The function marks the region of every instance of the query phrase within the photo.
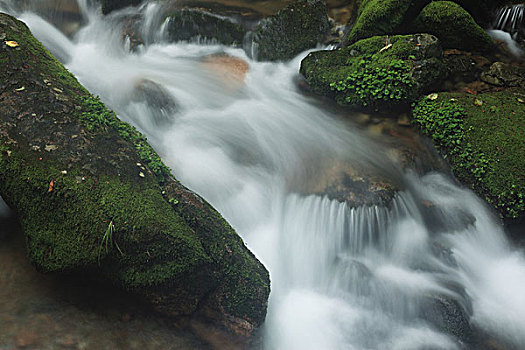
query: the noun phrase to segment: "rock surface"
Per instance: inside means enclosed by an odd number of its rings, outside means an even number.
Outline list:
[[[492,85],[504,87],[518,87],[525,88],[525,68],[523,67],[515,66],[501,62],[496,62],[492,64],[489,70],[481,75],[481,78],[483,81]]]
[[[220,16],[203,10],[191,8],[177,10],[168,16],[168,26],[167,28],[169,39],[174,42],[179,41],[201,40],[208,41],[214,41],[221,44],[235,46],[242,46],[244,37],[247,29],[243,26],[226,17]]]
[[[142,1],[143,0],[101,0],[101,5],[102,13],[104,14],[108,14],[113,11],[121,9],[125,7],[131,6],[135,6],[139,5]]]
[[[93,278],[106,279],[153,305],[158,311],[170,315],[203,315],[230,330],[246,336],[262,323],[265,316],[269,291],[269,274],[225,220],[208,203],[176,181],[143,136],[132,127],[121,121],[98,100],[89,94],[76,80],[32,35],[24,24],[3,13],[0,17],[0,36],[17,44],[0,43],[0,60],[5,68],[0,74],[0,194],[19,217],[26,237],[28,255],[33,265],[43,273],[86,273]]]
[[[284,9],[280,11],[275,15],[264,19],[257,25],[253,32],[253,50],[254,55],[258,60],[265,61],[275,61],[291,59],[301,52],[313,48],[319,43],[323,43],[330,31],[330,25],[328,20],[326,4],[320,0],[294,0]]]

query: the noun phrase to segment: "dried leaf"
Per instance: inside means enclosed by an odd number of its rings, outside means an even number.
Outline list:
[[[430,94],[426,97],[430,100],[436,100],[438,98],[438,94],[436,93],[432,93]]]
[[[5,41],[5,44],[10,47],[15,48],[13,47],[17,47],[20,45],[15,41]]]
[[[52,179],[49,184],[48,193],[51,192],[52,192],[54,184],[54,182]]]

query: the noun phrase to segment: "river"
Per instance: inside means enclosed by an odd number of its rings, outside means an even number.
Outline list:
[[[36,37],[43,42],[92,93],[97,95],[123,119],[141,130],[181,182],[207,199],[228,220],[270,272],[272,288],[267,319],[262,331],[264,349],[477,349],[494,343],[494,349],[524,349],[525,342],[525,254],[507,239],[503,227],[483,202],[467,189],[459,187],[447,173],[403,170],[391,153],[393,140],[387,136],[378,137],[348,118],[339,118],[334,111],[302,93],[296,83],[300,62],[307,52],[284,64],[252,61],[241,49],[201,43],[169,43],[159,21],[160,6],[155,4],[124,10],[105,18],[100,15],[97,7],[86,0],[78,0],[85,23],[71,38],[34,12],[16,12],[5,0],[0,5],[28,24]],[[310,190],[312,179],[319,179],[341,164],[389,177],[400,190],[390,204],[354,207]],[[140,14],[144,19],[140,29],[147,45],[133,51],[122,40],[124,17]],[[137,88],[143,85],[152,83],[170,99],[170,108],[163,108],[137,97]],[[234,72],[222,69],[224,61],[235,62]],[[482,345],[472,340],[476,334],[483,334]]]

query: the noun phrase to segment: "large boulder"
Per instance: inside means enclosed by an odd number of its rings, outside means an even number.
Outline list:
[[[235,22],[229,18],[211,13],[200,9],[188,8],[176,10],[167,17],[167,28],[169,41],[181,41],[200,40],[216,42],[221,44],[235,46],[242,46],[244,37],[247,31],[244,26]]]
[[[442,93],[421,99],[416,105],[413,112],[413,122],[425,134],[430,136],[441,153],[448,160],[455,175],[461,182],[470,187],[482,198],[486,200],[502,217],[510,222],[525,218],[525,149],[522,144],[525,133],[525,95],[522,90],[508,90],[496,92],[484,93],[475,96],[465,93]]]
[[[284,9],[280,11],[275,15],[264,19],[257,25],[253,32],[252,54],[259,60],[264,61],[274,61],[291,59],[301,52],[313,48],[318,44],[324,42],[330,31],[330,26],[327,14],[326,4],[321,0],[294,0]]]
[[[362,40],[350,46],[339,50],[313,52],[304,59],[301,64],[301,72],[313,92],[335,99],[340,104],[358,107],[379,108],[391,108],[406,107],[420,95],[432,89],[443,80],[446,70],[444,65],[441,61],[442,51],[438,40],[433,36],[425,34],[403,36],[383,37],[378,36]]]
[[[434,1],[425,7],[418,16],[415,21],[413,27],[416,32],[422,31],[432,34],[439,38],[444,48],[453,48],[481,52],[486,52],[491,51],[494,47],[492,39],[474,20],[470,14],[459,5],[450,1]]]
[[[136,129],[121,121],[77,82],[75,78],[34,38],[24,24],[9,16],[0,13],[0,60],[5,68],[0,73],[0,195],[18,215],[26,237],[28,257],[39,271],[47,273],[80,273],[107,280],[140,297],[159,311],[169,315],[205,315],[216,320],[232,331],[247,335],[264,321],[269,291],[269,274],[226,221],[207,202],[174,179],[159,157]]]

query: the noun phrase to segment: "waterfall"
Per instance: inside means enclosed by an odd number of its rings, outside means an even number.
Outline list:
[[[508,6],[503,8],[499,10],[495,24],[493,29],[504,31],[510,33],[515,39],[519,32],[524,30],[524,22],[525,4],[520,4],[518,5]]]
[[[156,4],[148,4],[102,17],[95,3],[79,0],[86,22],[72,37],[68,37],[48,21],[32,11],[19,12],[5,0],[0,0],[0,7],[27,22],[33,32],[91,92],[97,95],[124,120],[133,124],[146,134],[151,143],[181,182],[204,197],[224,215],[270,272],[272,284],[267,320],[262,331],[265,349],[472,349],[482,348],[475,335],[481,332],[489,339],[510,349],[525,349],[525,253],[509,242],[500,224],[483,202],[469,190],[460,187],[446,175],[433,172],[425,175],[402,171],[390,154],[395,140],[383,136],[379,139],[351,122],[342,120],[315,101],[301,93],[295,83],[303,53],[290,62],[272,63],[252,61],[242,50],[223,46],[164,42]],[[356,206],[304,190],[319,173],[329,173],[338,164],[385,176],[400,186],[390,204]],[[122,33],[125,20],[131,16],[143,17],[141,31],[147,42],[143,49],[133,52],[126,48]],[[509,9],[501,18],[501,28],[514,27],[520,17]],[[165,108],[148,100],[148,94],[136,94],[148,88],[174,108]],[[166,122],[160,125],[157,118],[161,113]],[[235,71],[227,62],[235,62]]]

